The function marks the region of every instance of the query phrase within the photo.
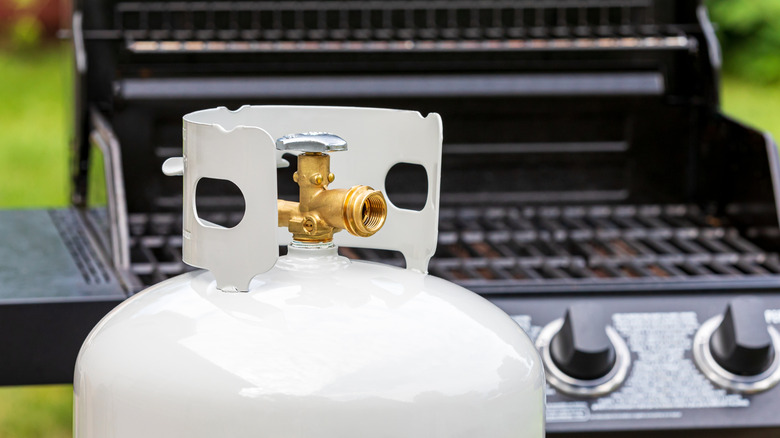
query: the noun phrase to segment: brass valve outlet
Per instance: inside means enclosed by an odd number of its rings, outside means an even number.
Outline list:
[[[330,171],[330,156],[323,152],[307,152],[298,156],[298,168],[292,178],[300,187],[300,202],[278,200],[278,225],[289,229],[296,241],[311,243],[332,241],[333,234],[344,229],[351,234],[362,237],[371,236],[381,229],[387,216],[387,204],[383,194],[367,186],[354,186],[348,189],[328,189],[328,185],[336,178]],[[277,147],[281,149],[279,142],[285,138],[277,140]]]

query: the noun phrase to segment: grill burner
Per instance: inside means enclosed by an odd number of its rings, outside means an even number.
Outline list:
[[[531,292],[576,286],[577,290],[587,291],[589,284],[602,290],[611,283],[618,285],[630,283],[637,287],[665,282],[698,282],[715,280],[721,286],[731,282],[743,282],[749,277],[780,274],[780,255],[766,252],[745,238],[721,219],[705,215],[697,206],[683,205],[599,206],[463,208],[442,208],[437,252],[429,267],[432,274],[481,292]],[[130,220],[132,269],[147,284],[153,284],[191,269],[181,262],[180,216],[173,214],[132,214]],[[341,248],[341,253],[351,257],[403,266],[403,258],[398,253],[358,248]],[[237,224],[242,215],[221,213],[207,216],[208,220],[229,225]]]

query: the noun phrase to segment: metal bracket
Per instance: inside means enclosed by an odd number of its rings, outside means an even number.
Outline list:
[[[276,169],[278,159],[274,139],[296,132],[333,132],[351,144],[349,150],[341,153],[332,165],[339,187],[347,187],[364,184],[385,192],[385,178],[391,167],[398,163],[419,164],[425,168],[428,178],[427,203],[421,211],[401,209],[389,203],[387,223],[372,237],[364,238],[338,233],[333,240],[342,246],[365,247],[400,251],[406,258],[408,268],[424,273],[436,248],[438,228],[440,165],[442,146],[441,118],[435,113],[424,117],[417,112],[380,109],[327,107],[245,106],[235,111],[222,107],[190,113],[184,117],[184,157],[170,158],[163,166],[166,175],[184,175],[183,258],[187,264],[211,270],[217,280],[217,286],[223,290],[247,290],[253,277],[270,269],[278,259],[278,245],[290,243],[291,237],[287,230],[278,228]],[[224,179],[235,183],[245,196],[246,212],[241,222],[230,230],[198,219],[195,205],[196,183],[203,177]]]

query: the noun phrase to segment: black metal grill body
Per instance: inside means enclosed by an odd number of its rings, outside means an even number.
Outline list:
[[[482,294],[512,315],[532,337],[578,299],[600,303],[629,344],[634,361],[630,378],[619,392],[595,399],[576,399],[548,391],[548,429],[551,434],[611,431],[616,436],[633,436],[639,430],[697,430],[697,436],[717,436],[716,427],[762,436],[780,432],[780,388],[758,395],[729,394],[712,386],[693,366],[689,345],[697,325],[722,311],[730,298],[750,293],[764,298],[768,323],[780,324],[780,227],[778,223],[778,158],[772,139],[718,113],[719,50],[704,8],[699,3],[666,0],[428,1],[328,1],[166,2],[77,0],[73,30],[78,75],[73,201],[106,258],[111,260],[122,297],[188,269],[181,261],[181,181],[160,174],[162,161],[181,154],[181,115],[220,104],[234,109],[243,104],[295,104],[391,107],[441,113],[445,128],[439,244],[429,272]],[[216,185],[199,194],[199,214],[219,224],[240,221],[242,199]],[[410,166],[392,170],[386,181],[390,201],[407,208],[421,207],[425,179]],[[402,265],[400,254],[362,249],[341,248],[351,257]],[[282,196],[294,196],[293,167],[279,171]],[[638,335],[653,333],[653,343]]]

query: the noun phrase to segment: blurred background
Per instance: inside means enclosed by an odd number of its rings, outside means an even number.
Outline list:
[[[60,23],[68,23],[70,6],[68,0],[0,0],[0,208],[39,207],[63,206],[67,204],[69,191],[68,168],[71,107],[71,49],[68,42],[57,39]],[[722,102],[725,112],[773,134],[776,139],[780,139],[780,0],[708,0],[710,15],[716,25],[724,57],[724,68],[722,80]],[[68,386],[0,388],[0,438],[71,437],[72,388]]]

